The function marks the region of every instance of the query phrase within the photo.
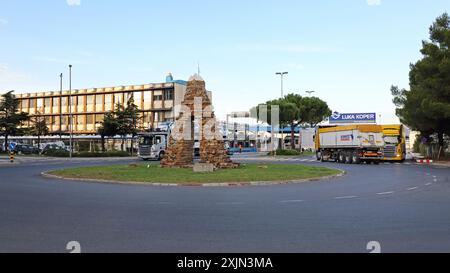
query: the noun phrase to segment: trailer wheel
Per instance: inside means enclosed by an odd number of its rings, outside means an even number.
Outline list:
[[[319,150],[317,153],[316,151],[316,158],[318,161],[322,159],[322,154]]]
[[[348,164],[352,164],[353,160],[352,154],[353,153],[349,152],[345,155],[345,163]]]
[[[360,164],[361,162],[361,160],[358,154],[356,153],[358,152],[354,152],[352,155],[352,160],[354,164]]]
[[[338,158],[337,162],[341,163],[345,163],[345,156],[344,152],[339,152],[338,157]]]
[[[326,161],[324,157],[323,153],[320,153],[320,160],[321,162],[325,162]]]
[[[381,163],[380,162],[379,160],[375,160],[374,159],[373,164],[377,165]]]

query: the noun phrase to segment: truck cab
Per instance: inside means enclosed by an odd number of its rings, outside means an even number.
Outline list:
[[[138,150],[138,156],[144,160],[149,160],[151,159],[156,160],[160,160],[164,157],[166,150],[168,142],[169,132],[149,132],[147,133],[142,133],[138,134],[139,141]]]
[[[400,124],[395,125],[382,125],[383,133],[383,138],[385,143],[384,152],[384,156],[383,161],[396,161],[403,162],[406,157],[406,146],[405,127]]]

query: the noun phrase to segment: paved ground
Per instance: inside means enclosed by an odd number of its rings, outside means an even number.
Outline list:
[[[4,163],[0,168],[0,252],[64,252],[68,241],[79,241],[84,252],[367,252],[366,246],[369,241],[379,241],[383,252],[450,252],[450,169],[445,167],[410,164],[348,165],[315,162],[312,158],[276,159],[278,164],[304,164],[334,167],[346,170],[348,174],[344,177],[326,181],[317,181],[303,184],[228,188],[164,187],[139,186],[59,181],[41,177],[39,172],[71,166],[80,166],[97,164],[128,163],[135,159],[75,159],[71,162],[58,159],[36,159],[30,158],[12,166]],[[237,155],[239,162],[267,162],[272,160],[256,155]]]

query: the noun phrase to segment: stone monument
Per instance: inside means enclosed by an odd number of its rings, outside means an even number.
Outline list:
[[[234,168],[239,165],[232,162],[228,155],[224,146],[223,138],[218,129],[211,101],[206,92],[204,80],[196,73],[188,81],[185,95],[181,105],[180,113],[176,120],[169,138],[169,145],[165,155],[161,162],[161,167],[176,168],[189,168],[194,166],[194,159],[193,157],[195,138],[199,139],[200,145],[200,164],[207,165],[215,169],[224,168]],[[194,126],[195,121],[197,124],[198,134],[195,133]],[[199,169],[211,169],[209,168],[196,168]]]

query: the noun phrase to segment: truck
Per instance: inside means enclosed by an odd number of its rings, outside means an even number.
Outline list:
[[[317,126],[314,138],[315,142],[316,156],[317,160],[324,161],[330,161],[330,160],[341,163],[354,164],[359,164],[363,162],[377,164],[384,159],[383,151],[385,143],[384,143],[382,126],[378,125],[373,125],[360,124],[356,125],[333,125]]]
[[[152,132],[143,132],[138,134],[139,143],[138,146],[138,155],[141,159],[146,160],[151,160],[149,159],[157,160],[161,160],[164,156],[167,148],[169,136],[169,132],[157,131]]]
[[[383,138],[385,143],[384,152],[384,156],[383,161],[400,162],[405,161],[406,157],[406,139],[407,141],[406,132],[407,128],[399,123],[394,125],[382,125],[383,134]]]

